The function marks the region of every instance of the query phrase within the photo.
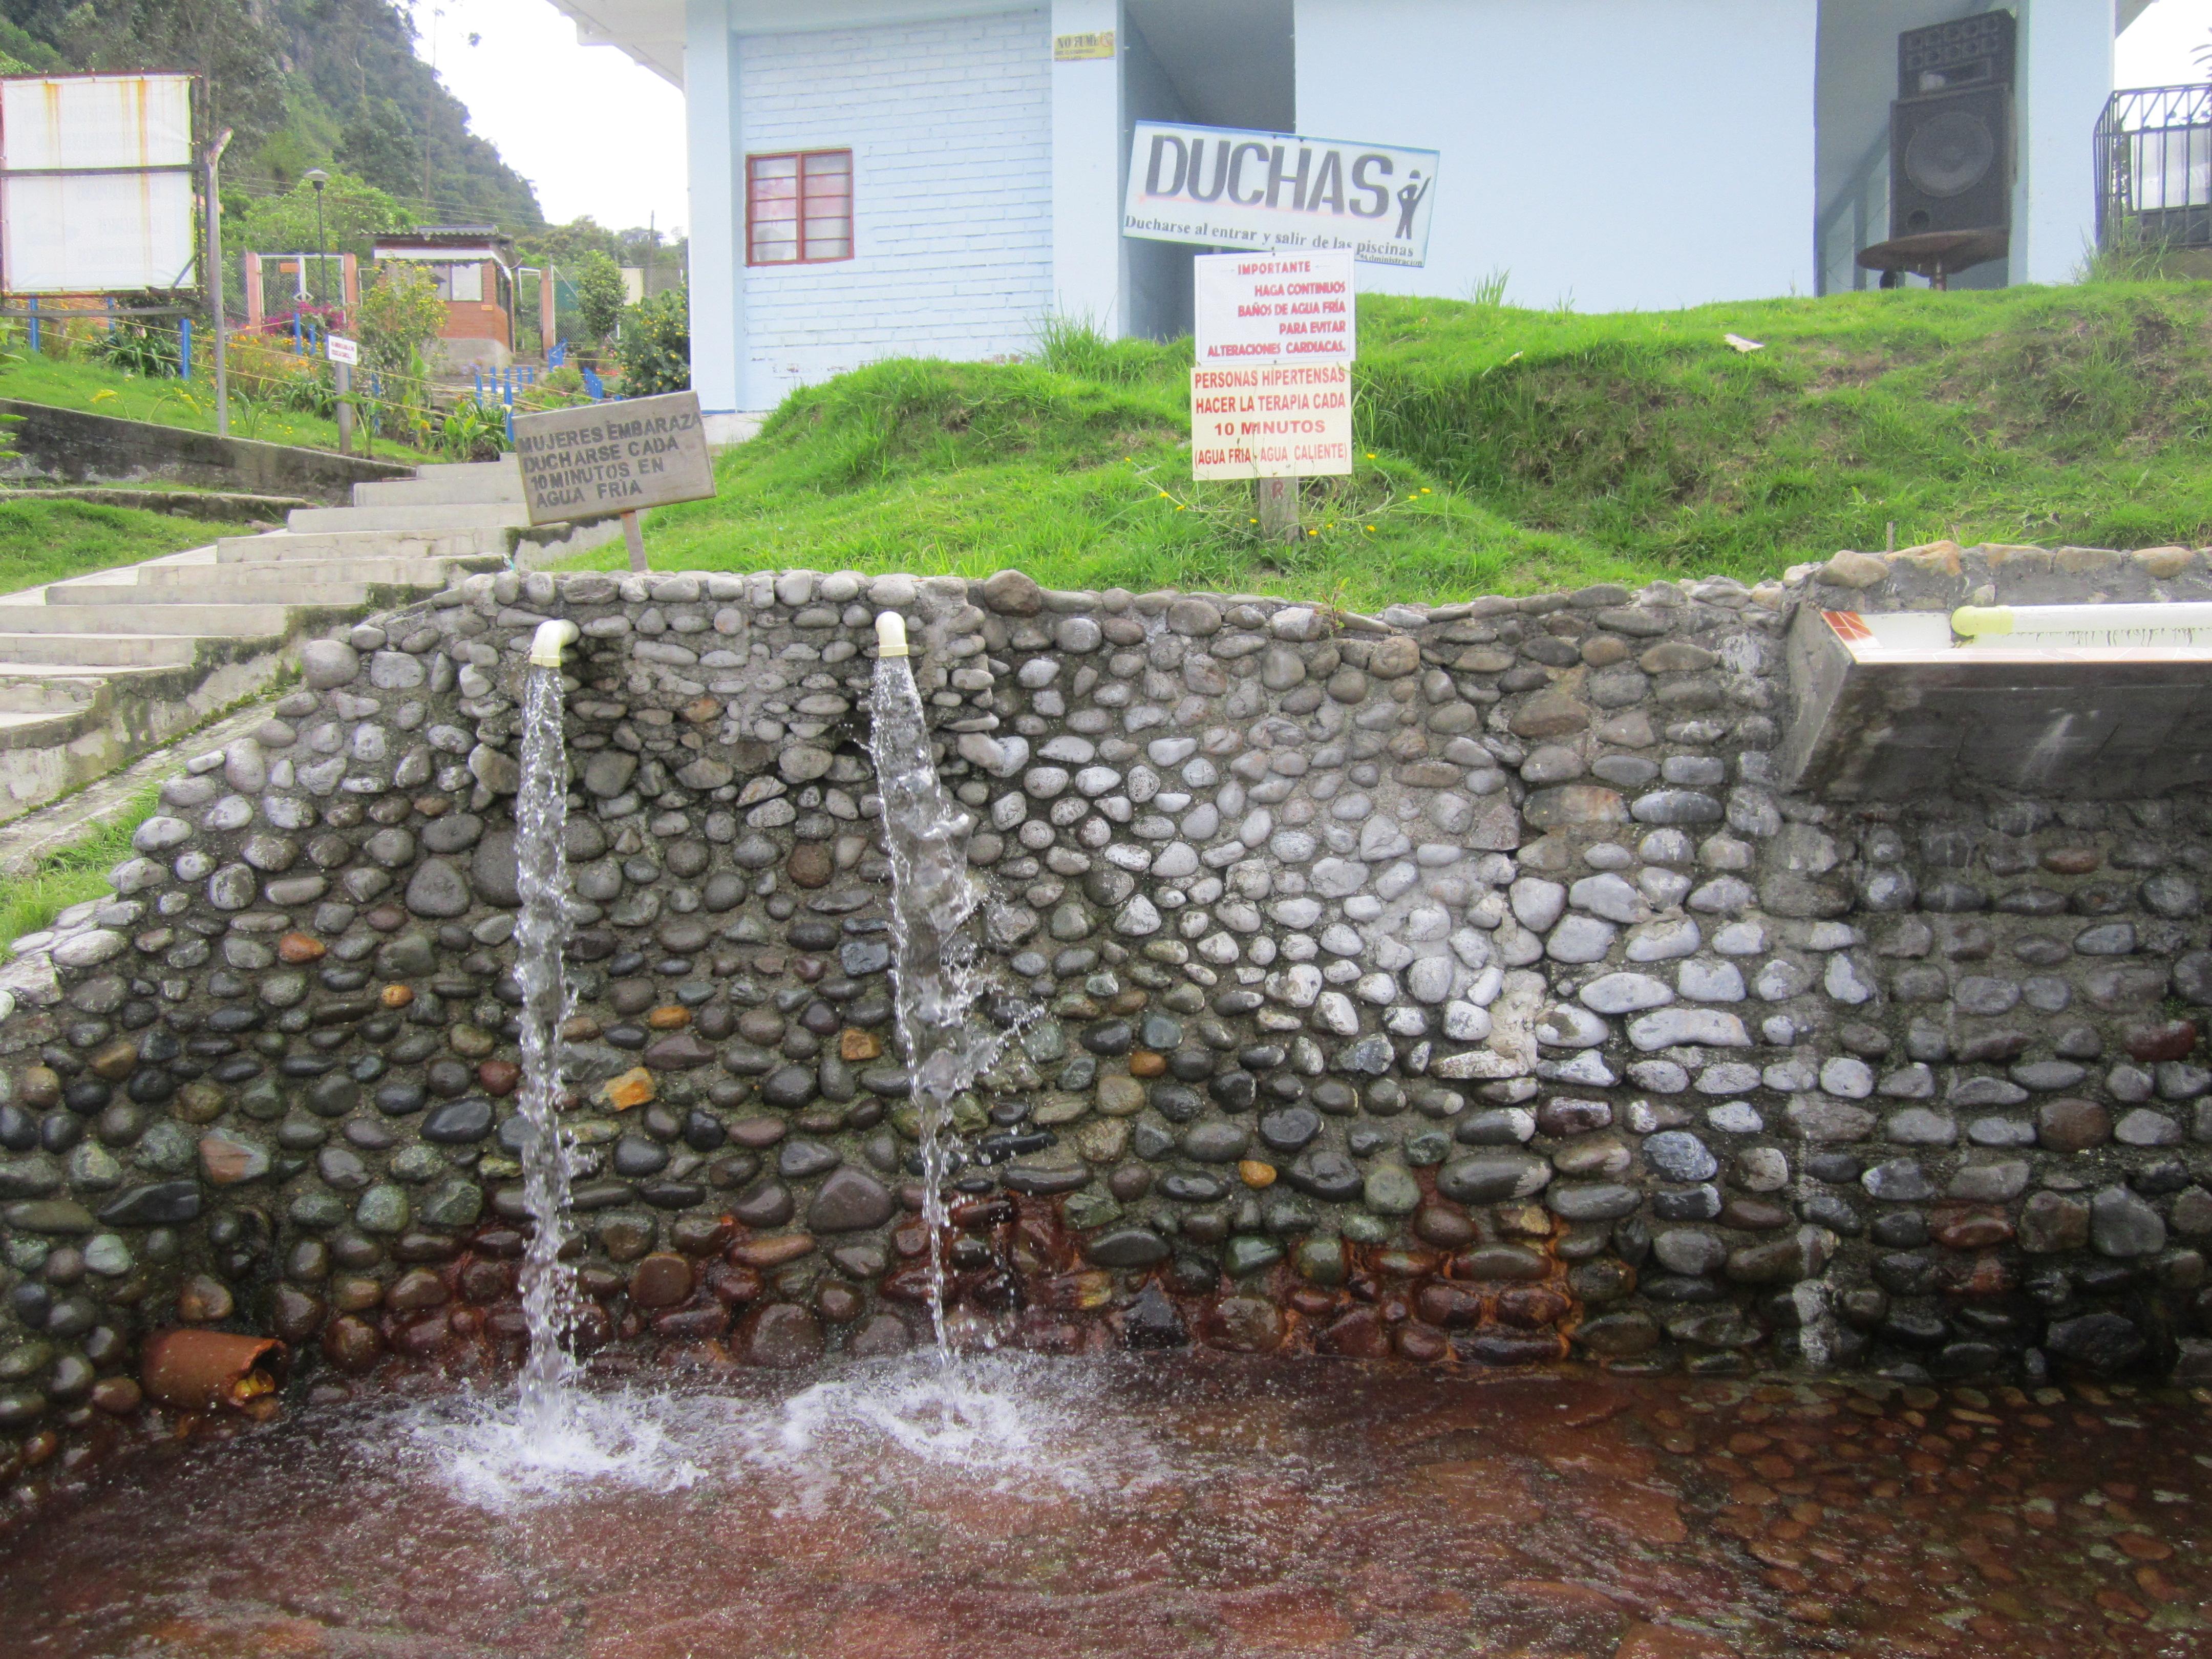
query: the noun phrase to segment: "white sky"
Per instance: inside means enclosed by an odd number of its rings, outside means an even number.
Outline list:
[[[470,109],[470,131],[497,145],[507,163],[533,184],[549,221],[563,223],[584,214],[616,230],[652,223],[666,234],[689,224],[683,94],[612,47],[579,46],[574,23],[546,0],[406,0],[416,23],[418,55],[434,63],[443,83]]]
[[[672,234],[688,223],[683,96],[613,48],[579,46],[572,22],[545,0],[410,0],[421,36],[417,49],[434,60],[447,87],[470,108],[471,131],[495,143],[510,165],[532,181],[549,219],[558,223],[586,214],[617,230],[652,222]],[[2190,82],[2207,78],[2192,57],[2196,47],[2212,44],[2212,0],[2157,0],[2117,42],[2115,85],[2121,88]]]

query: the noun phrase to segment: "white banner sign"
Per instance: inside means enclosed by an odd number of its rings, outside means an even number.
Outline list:
[[[360,349],[357,340],[332,334],[325,337],[326,355],[328,361],[334,364],[357,366],[360,360]]]
[[[193,283],[196,250],[190,76],[131,75],[9,77],[0,84],[0,284],[9,293],[86,293],[171,289]]]
[[[1351,252],[1340,251],[1287,255],[1212,254],[1194,259],[1196,353],[1199,364],[1300,361],[1352,361],[1356,356],[1354,259]]]
[[[1131,237],[1266,251],[1342,250],[1370,263],[1419,267],[1425,263],[1438,163],[1437,152],[1236,130],[1142,122],[1135,125],[1122,231]]]
[[[1199,367],[1192,371],[1193,476],[1201,481],[1348,475],[1352,470],[1352,396],[1349,364],[1325,362],[1229,368]]]

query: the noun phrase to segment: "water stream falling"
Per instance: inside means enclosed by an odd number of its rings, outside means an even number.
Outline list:
[[[890,866],[895,1017],[921,1120],[924,1220],[929,1240],[929,1306],[940,1366],[952,1355],[946,1324],[944,1234],[949,1217],[944,1193],[951,1171],[950,1120],[954,1100],[991,1062],[1009,1036],[971,1017],[986,983],[975,964],[973,942],[960,931],[983,896],[969,866],[968,848],[973,821],[951,803],[936,772],[922,704],[908,657],[902,620],[886,612],[878,620],[880,653],[872,680],[871,750],[882,799],[884,836]]]
[[[521,781],[515,806],[520,915],[516,929],[516,975],[523,994],[520,1109],[526,1128],[520,1149],[526,1203],[535,1224],[521,1263],[520,1288],[528,1325],[529,1351],[519,1388],[524,1434],[542,1443],[556,1435],[568,1413],[568,1386],[575,1367],[568,1343],[581,1304],[576,1273],[559,1258],[570,1236],[571,1150],[556,1115],[562,1087],[559,1030],[572,1010],[562,954],[569,927],[565,843],[568,781],[561,670],[532,665],[525,692]]]

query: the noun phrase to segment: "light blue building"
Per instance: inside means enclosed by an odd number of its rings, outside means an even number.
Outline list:
[[[1130,129],[1139,120],[1185,122],[1432,149],[1441,154],[1427,264],[1361,267],[1364,287],[1457,298],[1501,271],[1515,301],[1602,310],[1828,291],[1866,284],[1856,252],[1889,236],[1891,101],[1900,94],[1899,33],[1989,12],[1972,0],[556,0],[588,41],[615,45],[681,88],[688,102],[694,380],[709,410],[763,410],[795,386],[890,354],[986,359],[1027,352],[1048,314],[1086,318],[1109,333],[1164,334],[1188,326],[1190,247],[1124,238],[1120,226]],[[2094,237],[2093,131],[2112,88],[2112,40],[2148,0],[2015,0],[2009,68],[2009,252],[1961,280],[1978,285],[2066,280]]]

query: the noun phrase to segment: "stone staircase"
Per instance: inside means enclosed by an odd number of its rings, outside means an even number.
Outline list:
[[[252,696],[286,672],[305,639],[360,613],[445,586],[453,573],[507,568],[526,524],[519,469],[511,455],[497,462],[428,466],[415,478],[356,484],[350,506],[293,509],[283,531],[222,538],[210,546],[0,597],[0,821],[12,817],[107,773]],[[539,559],[605,538],[597,526],[531,551]]]

